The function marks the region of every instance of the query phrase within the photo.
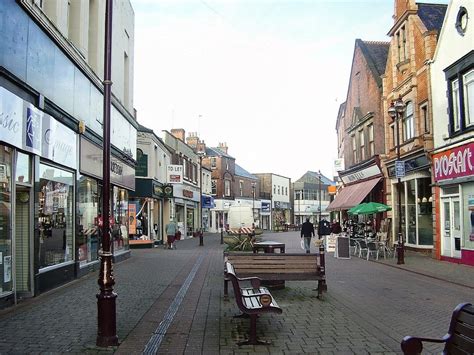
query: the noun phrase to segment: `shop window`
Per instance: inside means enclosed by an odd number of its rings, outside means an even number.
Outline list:
[[[102,192],[96,180],[83,176],[79,177],[79,183],[77,201],[77,211],[76,211],[78,223],[77,239],[78,255],[78,260],[81,265],[98,260],[99,241],[98,217],[101,210],[102,197]]]
[[[5,146],[1,146],[0,153],[0,296],[4,293],[12,291],[13,284],[12,255],[11,214],[11,202],[12,180],[11,171],[13,150]]]
[[[74,184],[74,174],[64,170],[43,164],[40,164],[39,173],[40,178],[39,183],[39,207],[38,211],[39,215],[38,223],[39,231],[39,267],[44,268],[73,260],[73,206]]]
[[[128,249],[129,242],[128,227],[129,216],[128,213],[128,190],[114,186],[113,189],[113,197],[112,206],[113,210],[114,224],[112,228],[113,252],[116,253],[126,249]]]
[[[23,183],[30,184],[31,182],[31,176],[30,159],[28,155],[20,152],[17,153],[16,170],[16,182],[19,183]]]
[[[406,182],[406,206],[407,212],[406,210],[407,236],[407,240],[409,244],[416,244],[416,220],[417,216],[416,205],[416,180],[414,179]]]

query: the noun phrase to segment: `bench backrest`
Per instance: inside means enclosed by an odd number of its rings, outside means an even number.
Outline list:
[[[286,280],[297,280],[314,279],[324,275],[324,267],[320,263],[320,257],[316,254],[303,254],[299,253],[295,254],[286,253],[266,254],[242,253],[225,253],[226,260],[230,261],[234,267],[233,271],[241,277],[245,277],[257,275],[266,280],[277,279],[284,274]]]
[[[455,354],[467,352],[468,353],[472,353],[474,349],[474,306],[469,303],[464,303],[457,306],[453,313],[449,330],[450,338],[445,347],[445,352],[449,354]]]

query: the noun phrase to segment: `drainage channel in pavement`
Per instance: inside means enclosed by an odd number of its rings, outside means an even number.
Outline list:
[[[166,333],[174,318],[188,290],[190,285],[194,278],[207,253],[200,255],[193,268],[178,292],[176,297],[168,309],[164,316],[163,320],[155,331],[145,347],[143,354],[147,355],[156,354]]]

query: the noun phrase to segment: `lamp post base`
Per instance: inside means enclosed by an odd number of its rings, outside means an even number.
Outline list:
[[[404,263],[404,244],[400,239],[399,241],[396,248],[397,254],[397,265],[405,264]]]

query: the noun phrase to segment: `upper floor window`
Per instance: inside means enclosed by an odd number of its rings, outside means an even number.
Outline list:
[[[277,190],[278,188],[278,195],[280,195],[280,186],[278,186]]]
[[[288,196],[288,187],[285,187],[285,195]]]
[[[375,154],[374,143],[374,128],[373,124],[369,124],[371,125],[368,125],[368,141],[369,139],[368,146],[368,154],[369,156],[373,156]]]
[[[239,182],[239,190],[240,196],[243,196],[243,182],[241,179]]]
[[[404,26],[396,33],[398,52],[398,61],[400,62],[404,61],[408,58],[407,51],[407,44],[405,26]]]
[[[405,141],[407,141],[413,138],[414,136],[414,130],[413,103],[410,101],[406,103],[406,107],[405,116],[403,119],[403,136]]]
[[[217,181],[214,179],[212,179],[211,182],[211,194],[214,196],[218,195],[217,194]]]
[[[470,53],[449,66],[445,71],[445,75],[447,83],[448,93],[449,117],[449,134],[452,135],[474,130],[474,51],[471,51]]]
[[[274,185],[273,188],[273,194],[276,194],[276,185]]]
[[[425,133],[429,133],[430,131],[430,125],[428,113],[428,106],[426,103],[421,106],[420,107],[420,111],[421,117],[423,121],[424,127],[424,131]]]
[[[352,147],[354,163],[356,163],[358,162],[357,155],[357,147],[356,138],[354,134],[352,137]]]
[[[231,196],[231,184],[230,180],[226,180],[228,179],[224,180],[224,182],[225,196],[227,197]]]
[[[366,159],[365,158],[365,140],[364,133],[363,129],[359,131],[359,135],[360,149],[361,155],[360,153],[361,159],[362,160]]]
[[[465,121],[465,125],[468,126],[474,125],[474,69],[463,75],[464,92],[463,93],[464,105]]]
[[[210,159],[211,165],[211,169],[216,169],[217,166],[216,157],[211,157]]]

